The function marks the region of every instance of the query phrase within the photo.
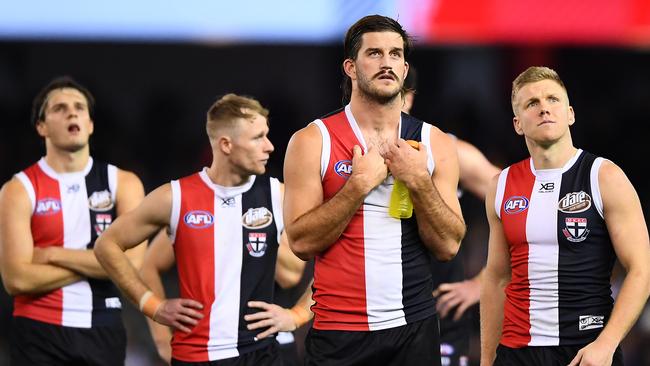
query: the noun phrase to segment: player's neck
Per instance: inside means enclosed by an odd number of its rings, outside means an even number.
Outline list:
[[[87,145],[79,150],[72,152],[60,149],[53,146],[47,146],[45,160],[48,165],[57,173],[69,173],[82,171],[87,165],[90,157],[89,150],[89,145]]]
[[[564,167],[567,162],[574,157],[577,151],[577,147],[574,147],[570,139],[569,140],[550,145],[551,146],[541,146],[527,141],[528,148],[536,170],[551,169],[558,169]]]
[[[377,130],[395,130],[399,124],[401,113],[401,99],[398,95],[391,103],[383,104],[364,98],[354,98],[354,95],[349,105],[357,123],[362,130],[368,129]]]
[[[250,174],[244,174],[234,169],[234,167],[230,164],[220,164],[216,161],[213,161],[211,166],[207,170],[207,174],[211,181],[215,184],[225,187],[233,187],[240,186],[248,182],[250,178]]]

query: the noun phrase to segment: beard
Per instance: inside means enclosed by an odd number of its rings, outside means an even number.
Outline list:
[[[386,105],[392,103],[401,92],[400,78],[391,71],[388,71],[400,85],[400,86],[394,90],[381,90],[372,84],[372,80],[377,78],[383,74],[382,72],[378,73],[374,77],[370,78],[363,74],[358,72],[357,84],[361,97],[365,99],[382,105]]]

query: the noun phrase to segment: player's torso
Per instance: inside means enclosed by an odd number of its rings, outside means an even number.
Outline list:
[[[511,166],[500,175],[495,208],[499,213],[510,250],[512,279],[506,290],[505,316],[502,343],[512,347],[580,344],[593,340],[602,329],[610,314],[612,305],[610,278],[615,256],[602,214],[602,204],[598,183],[598,171],[602,159],[580,150],[562,169],[535,171],[530,159]]]
[[[251,181],[239,187],[221,187],[214,185],[203,172],[172,182],[173,204],[171,221],[175,253],[182,297],[195,299],[204,305],[204,319],[188,334],[176,332],[173,342],[174,357],[186,361],[205,361],[234,357],[258,346],[254,337],[259,331],[249,331],[243,318],[244,314],[250,313],[246,305],[249,300],[272,302],[276,258],[280,232],[283,228],[282,219],[279,182],[266,176],[252,177]]]

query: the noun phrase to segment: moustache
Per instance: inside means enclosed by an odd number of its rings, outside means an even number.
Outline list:
[[[381,71],[377,73],[374,77],[375,79],[385,75],[385,74],[389,74],[390,75],[397,81],[399,81],[400,80],[398,76],[391,70],[384,70],[386,71]]]

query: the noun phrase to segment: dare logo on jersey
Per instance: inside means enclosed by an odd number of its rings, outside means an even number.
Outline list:
[[[347,179],[349,178],[352,172],[352,164],[350,160],[340,160],[335,164],[334,169],[335,173],[344,178]]]
[[[587,237],[589,233],[589,229],[587,227],[588,220],[586,218],[566,217],[565,220],[565,227],[562,231],[566,238],[570,241],[575,243],[584,241]]]
[[[270,225],[273,220],[273,216],[270,210],[265,207],[260,207],[258,208],[249,208],[246,213],[242,217],[242,225],[249,229],[259,229],[264,228]]]
[[[505,213],[510,214],[516,214],[521,212],[527,209],[529,202],[528,198],[523,196],[513,196],[508,198],[504,204],[504,209]]]
[[[250,255],[254,257],[262,257],[265,253],[267,247],[266,238],[266,233],[249,233],[248,235],[249,239],[246,247]]]
[[[41,216],[53,215],[57,213],[61,210],[61,203],[58,199],[52,198],[44,198],[37,201],[36,204],[35,214]]]
[[[184,215],[184,221],[186,225],[192,228],[198,229],[202,229],[207,228],[213,225],[214,219],[211,213],[207,211],[199,210],[195,210],[189,212]]]
[[[561,212],[568,213],[579,213],[588,210],[591,206],[592,199],[585,191],[581,191],[579,192],[572,192],[568,193],[560,200],[558,204],[558,208]]]
[[[113,208],[114,204],[112,199],[111,194],[108,190],[103,190],[101,191],[96,191],[91,194],[88,199],[89,203],[89,208],[94,211],[107,211]]]

